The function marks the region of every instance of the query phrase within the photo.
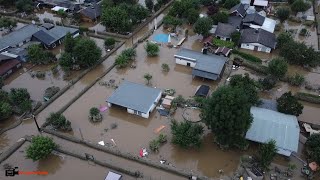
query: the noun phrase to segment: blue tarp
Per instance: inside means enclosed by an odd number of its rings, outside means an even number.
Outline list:
[[[169,35],[167,34],[158,34],[154,36],[153,40],[159,43],[168,43],[169,39]]]

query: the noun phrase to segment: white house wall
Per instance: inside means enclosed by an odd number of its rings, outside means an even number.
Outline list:
[[[259,51],[269,53],[271,52],[271,48],[270,48],[258,43],[242,43],[241,46],[241,48],[245,49],[254,50],[255,45],[256,46],[258,47],[257,51]]]
[[[176,64],[178,64],[182,65],[187,66],[187,63],[190,63],[190,67],[195,67],[196,63],[196,62],[184,59],[178,58],[176,56],[175,61],[176,59]]]
[[[156,106],[156,105],[159,101],[161,97],[162,93],[163,92],[160,92],[152,106],[150,107],[149,112],[149,113],[153,111]]]

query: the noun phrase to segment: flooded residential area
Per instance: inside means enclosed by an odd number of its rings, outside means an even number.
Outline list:
[[[11,2],[0,2],[0,169],[0,179],[43,179],[47,180],[62,179],[103,179],[108,180],[129,179],[193,179],[242,180],[283,179],[289,180],[320,179],[320,75],[319,71],[320,59],[317,23],[318,3],[298,0],[282,3],[261,0],[217,3],[212,1],[190,0],[141,0],[137,1],[89,0],[73,2],[64,0],[37,0],[32,3],[22,0]]]

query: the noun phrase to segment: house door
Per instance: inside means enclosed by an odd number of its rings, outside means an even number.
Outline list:
[[[254,46],[254,51],[257,51],[258,50],[258,46]]]
[[[187,65],[189,67],[192,65],[188,62]]]

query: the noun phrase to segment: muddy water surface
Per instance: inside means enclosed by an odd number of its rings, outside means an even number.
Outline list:
[[[41,10],[37,13],[36,14],[37,18],[38,16],[41,22],[43,22],[43,18],[44,19],[46,18],[54,21],[55,24],[57,21],[60,22],[62,21],[61,18],[49,9],[43,9]]]

